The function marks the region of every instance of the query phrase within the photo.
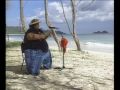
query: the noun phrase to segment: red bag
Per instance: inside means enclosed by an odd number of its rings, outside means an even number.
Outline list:
[[[61,40],[61,44],[60,44],[62,48],[66,48],[67,44],[68,44],[68,40],[66,38],[62,38]]]

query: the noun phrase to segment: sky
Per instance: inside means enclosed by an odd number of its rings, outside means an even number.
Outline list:
[[[76,0],[77,10],[77,19],[76,32],[79,34],[84,34],[91,33],[97,31],[101,31],[105,30],[112,33],[114,32],[114,0],[95,0],[92,4],[91,1],[93,0]],[[42,22],[40,24],[43,29],[47,29],[47,27],[45,21],[44,1],[45,0],[24,0],[24,13],[26,26],[28,27],[29,24],[32,19],[37,18]],[[53,25],[59,28],[58,30],[62,31],[66,33],[69,33],[69,31],[65,22],[65,20],[63,16],[63,13],[61,5],[60,0],[48,0],[48,10],[49,18]],[[19,0],[7,0],[6,17],[6,25],[9,26],[20,26],[20,9]],[[72,30],[72,18],[71,5],[70,0],[61,0],[63,1],[63,5],[65,10],[65,14],[71,28]]]

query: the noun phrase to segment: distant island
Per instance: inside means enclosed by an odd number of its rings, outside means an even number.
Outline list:
[[[6,33],[9,34],[25,34],[22,32],[20,32],[20,27],[14,26],[7,26],[6,29]],[[67,34],[61,31],[56,31],[56,34],[61,34],[65,35]],[[49,30],[45,30],[45,32],[47,31]]]
[[[56,31],[57,34],[61,34],[66,35],[66,33],[60,31]]]
[[[67,34],[61,31],[56,31],[55,30],[56,34],[60,34],[61,36],[61,34],[65,35]],[[46,32],[50,30],[48,30],[43,31]]]
[[[93,34],[108,34],[110,32],[106,31],[95,31],[97,32],[93,32]]]

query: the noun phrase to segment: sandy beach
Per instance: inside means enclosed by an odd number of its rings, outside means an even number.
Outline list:
[[[41,70],[38,78],[34,78],[34,77],[30,75],[24,74],[25,70],[25,62],[24,65],[23,71],[20,70],[22,61],[22,55],[20,49],[20,47],[15,47],[13,48],[7,48],[6,51],[6,90],[114,90],[114,54],[112,53],[107,53],[91,51],[86,51],[88,50],[81,52],[77,51],[74,49],[68,48],[68,49],[65,55],[65,66],[66,68],[61,70],[59,69],[53,69],[56,67],[62,67],[62,52],[59,52],[58,49],[54,47],[50,47],[51,52],[52,56],[53,64],[52,69],[48,70]]]

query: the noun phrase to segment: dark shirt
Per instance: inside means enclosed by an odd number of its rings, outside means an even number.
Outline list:
[[[28,49],[38,50],[42,50],[43,52],[47,52],[48,50],[48,45],[46,41],[47,40],[28,40],[26,37],[28,33],[33,33],[37,34],[40,33],[38,32],[43,33],[42,29],[37,30],[39,31],[32,29],[34,28],[30,28],[30,30],[29,28],[25,34],[24,39],[24,46],[25,50]]]

